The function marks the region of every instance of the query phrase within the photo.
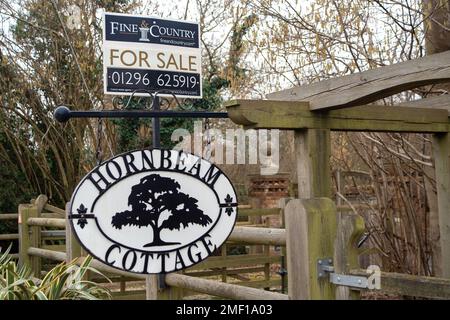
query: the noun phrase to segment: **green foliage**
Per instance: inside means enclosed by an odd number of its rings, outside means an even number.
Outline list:
[[[151,126],[151,120],[143,118],[141,119],[131,118],[129,119],[114,119],[112,122],[115,126],[117,134],[117,153],[120,153],[136,149],[143,148],[149,145],[151,141],[151,137],[139,137],[139,129],[143,126]],[[146,99],[148,98],[132,98],[130,102],[127,105],[127,110],[135,110],[144,109],[147,102]],[[128,102],[128,98],[124,100]]]
[[[31,190],[24,174],[18,166],[19,162],[15,157],[11,157],[15,160],[12,163],[0,157],[0,213],[10,213],[17,212],[18,203],[25,203],[29,201],[33,194],[32,190]],[[0,220],[0,233],[13,233],[17,232],[17,224],[12,221]],[[11,145],[6,138],[4,132],[0,129],[0,144],[3,149],[11,154],[13,154]]]
[[[83,279],[88,271],[94,272],[102,275],[100,272],[89,266],[93,257],[87,257],[80,266],[75,264],[75,260],[69,263],[60,263],[47,273],[42,281],[32,278],[30,268],[27,266],[18,267],[16,263],[8,256],[9,249],[0,256],[0,300],[86,300],[111,299],[110,291],[94,283]]]

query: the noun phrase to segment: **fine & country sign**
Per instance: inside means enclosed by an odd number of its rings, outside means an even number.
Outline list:
[[[235,190],[227,176],[215,165],[195,155],[175,150],[153,149],[128,152],[107,160],[89,172],[77,186],[71,200],[69,218],[75,234],[83,247],[94,257],[112,267],[130,272],[145,274],[166,273],[187,268],[205,259],[223,244],[231,233],[237,217],[237,198]]]
[[[199,24],[191,22],[115,13],[104,13],[103,20],[103,49],[104,83],[105,94],[130,95],[137,90],[159,91],[164,90],[170,91],[178,97],[202,98],[200,33]],[[135,95],[143,95],[138,91]]]

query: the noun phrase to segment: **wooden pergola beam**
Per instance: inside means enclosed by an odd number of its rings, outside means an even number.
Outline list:
[[[396,106],[403,107],[415,108],[434,109],[444,109],[448,111],[450,118],[450,94],[444,94],[446,95],[435,96],[427,98],[416,100],[415,101],[403,102],[399,104],[394,105]]]
[[[448,117],[448,111],[444,109],[430,109],[371,105],[361,106],[323,112],[312,112],[308,103],[300,101],[247,100],[235,100],[227,103],[226,105],[229,116],[232,121],[247,128],[264,129],[274,128],[283,129],[329,129],[335,131],[368,131],[391,132],[416,132],[431,133],[448,132],[450,123]]]
[[[308,85],[296,86],[292,88],[270,94],[266,97],[271,100],[294,101],[309,101],[311,110],[329,110],[367,104],[403,91],[426,85],[448,82],[450,81],[450,50],[442,53],[430,55],[425,57],[349,75],[318,82]]]

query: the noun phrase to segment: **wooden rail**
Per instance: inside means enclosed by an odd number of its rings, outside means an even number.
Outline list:
[[[0,240],[14,240],[19,239],[19,234],[0,234]]]
[[[337,131],[363,131],[386,132],[410,132],[433,133],[445,133],[449,131],[448,111],[443,109],[427,109],[417,108],[364,105],[341,110],[331,110],[324,114],[311,111],[308,102],[296,101],[252,100],[235,100],[227,103],[227,110],[231,119],[236,123],[248,128],[259,129],[269,129],[273,128],[286,129],[319,129]]]
[[[381,272],[380,287],[380,291],[386,293],[398,295],[412,296],[435,299],[450,299],[450,279],[446,279],[433,277],[418,276],[405,274],[395,273]],[[349,274],[357,276],[363,276],[368,277],[366,270],[350,270]]]
[[[192,290],[198,292],[230,299],[255,300],[288,300],[288,295],[257,289],[231,284],[193,277],[180,274],[166,274],[166,282],[168,285],[180,288]]]
[[[5,214],[0,214],[0,220],[17,220],[18,218],[18,214],[16,213],[7,213]]]
[[[17,233],[13,233],[15,234],[0,234],[0,240],[6,241],[5,240],[9,241],[14,240],[18,240],[20,239],[20,235]],[[7,213],[3,214],[0,214],[0,221],[11,220],[18,220],[18,213]],[[19,254],[13,253],[14,254],[9,254],[9,258],[10,257],[13,259],[17,259],[19,258]]]
[[[66,224],[65,219],[57,218],[29,218],[26,223],[30,226],[48,227],[65,228]]]
[[[239,227],[235,227],[233,231],[228,240],[251,244],[281,245],[286,245],[286,232],[284,229],[268,228]]]
[[[244,208],[238,210],[238,215],[241,216],[256,216],[275,215],[280,215],[281,211],[279,208]]]
[[[284,245],[286,244],[286,237],[285,230],[282,229],[268,228],[240,227],[235,227],[232,233],[229,238],[229,240],[242,242],[250,244]],[[55,218],[29,218],[27,221],[28,225],[32,226],[65,228],[66,223],[65,219]]]

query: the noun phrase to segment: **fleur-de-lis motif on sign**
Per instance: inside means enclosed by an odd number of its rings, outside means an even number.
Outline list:
[[[230,217],[233,212],[233,206],[232,208],[233,198],[229,195],[231,194],[227,194],[226,198],[224,199],[227,206],[225,210],[225,211]]]
[[[79,208],[77,210],[78,214],[80,214],[81,218],[79,218],[77,223],[83,230],[85,226],[88,223],[86,218],[84,217],[85,213],[86,215],[87,209],[82,203]]]

